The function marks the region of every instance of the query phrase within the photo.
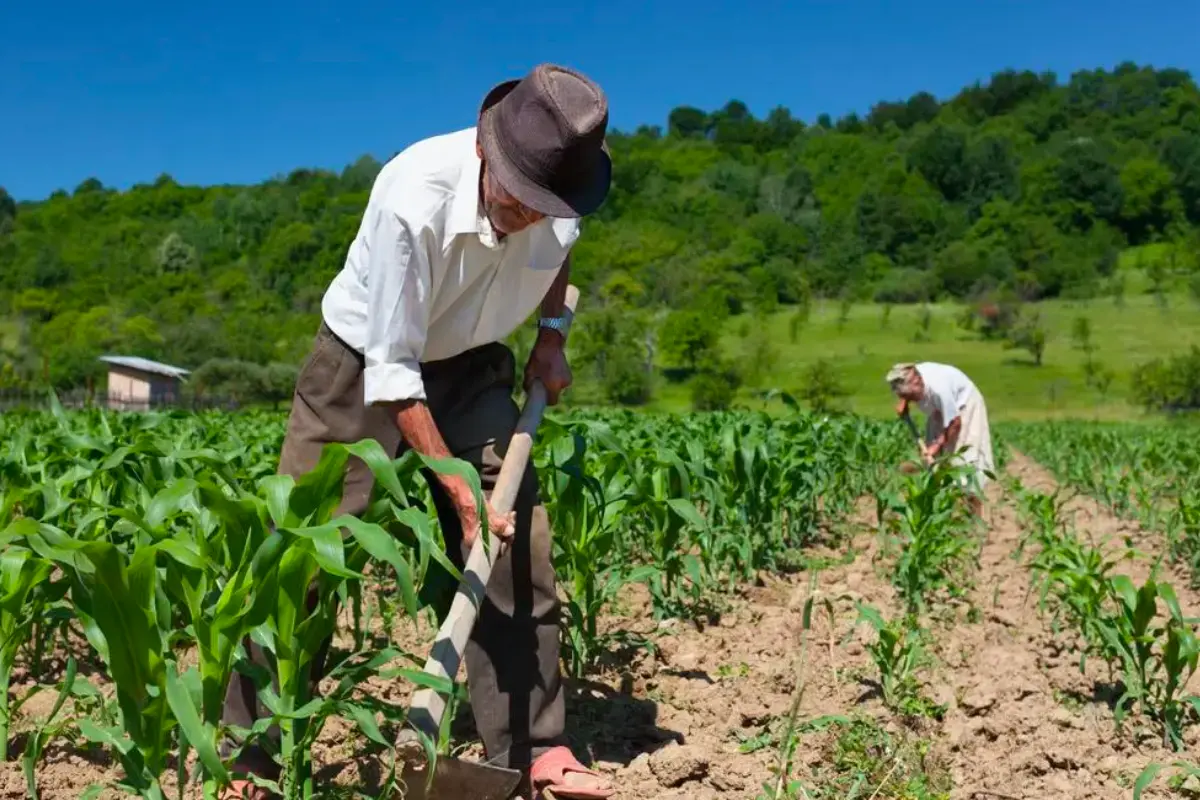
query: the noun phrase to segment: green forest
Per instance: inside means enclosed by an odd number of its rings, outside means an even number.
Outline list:
[[[741,385],[794,389],[799,377],[770,382],[772,338],[801,336],[812,308],[875,302],[884,306],[961,303],[963,328],[981,337],[997,336],[1041,362],[1036,308],[1040,301],[1119,297],[1126,291],[1122,253],[1153,253],[1139,268],[1154,294],[1200,294],[1200,89],[1187,71],[1124,64],[1069,76],[1006,70],[942,100],[922,91],[905,100],[878,102],[867,114],[802,121],[780,106],[759,119],[736,99],[716,110],[676,107],[665,123],[609,134],[615,181],[607,203],[586,225],[573,257],[573,279],[586,298],[571,358],[585,398],[633,405],[648,402],[659,386],[686,385],[692,405],[703,409],[726,405]],[[93,178],[38,202],[16,202],[0,188],[0,387],[85,387],[104,373],[96,356],[113,352],[143,355],[194,370],[192,388],[271,400],[284,399],[318,323],[320,298],[340,267],[380,163],[366,155],[339,172],[303,168],[253,186],[183,186],[164,174],[153,183],[117,192]],[[1200,406],[1194,374],[1190,381],[1162,378],[1161,407]],[[739,326],[750,343],[734,358],[720,342]],[[837,385],[826,365],[816,367],[804,382]],[[1166,375],[1173,361],[1146,366],[1146,375]]]

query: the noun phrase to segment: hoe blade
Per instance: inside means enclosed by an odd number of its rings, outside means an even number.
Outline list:
[[[509,800],[517,790],[521,777],[520,771],[445,757],[437,759],[432,783],[427,790],[428,764],[423,760],[413,760],[406,763],[401,775],[404,785],[403,797],[407,800]]]

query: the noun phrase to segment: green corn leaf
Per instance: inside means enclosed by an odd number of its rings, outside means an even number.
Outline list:
[[[389,749],[392,745],[382,734],[378,727],[373,713],[369,710],[360,705],[351,703],[342,703],[338,705],[338,710],[349,715],[365,736],[371,740]]]
[[[279,532],[290,534],[306,544],[320,568],[337,577],[361,579],[366,578],[362,574],[345,568],[345,558],[344,544],[339,526],[332,523],[306,528],[282,528]]]
[[[175,482],[155,495],[146,509],[145,518],[146,524],[152,529],[159,529],[167,517],[174,513],[178,513],[197,487],[196,481],[189,479],[183,479]]]
[[[212,727],[202,722],[198,704],[202,695],[199,674],[193,667],[181,676],[177,672],[175,667],[166,669],[166,690],[168,703],[190,745],[195,749],[201,762],[211,777],[223,783],[228,782],[229,775],[218,754],[214,743],[216,734]]]
[[[295,481],[292,476],[284,474],[276,474],[261,479],[258,484],[260,491],[265,497],[267,507],[271,518],[278,527],[290,523],[288,516],[290,496],[295,487]]]
[[[397,668],[381,672],[381,677],[401,677],[418,687],[427,688],[444,695],[453,695],[455,691],[455,681],[418,670],[406,668]]]
[[[330,523],[347,528],[356,541],[373,557],[389,564],[395,569],[403,603],[410,617],[416,617],[418,612],[418,599],[411,568],[390,534],[377,525],[366,523],[352,516],[342,516]]]
[[[688,523],[698,529],[703,530],[707,528],[707,523],[691,501],[680,498],[672,498],[668,500],[668,504],[672,510]]]
[[[326,444],[315,468],[298,479],[289,497],[289,513],[297,520],[306,524],[313,522],[319,524],[329,519],[341,501],[349,453],[344,444]]]
[[[413,531],[421,545],[423,553],[431,557],[456,581],[460,581],[462,576],[459,570],[447,556],[441,544],[434,539],[429,518],[415,509],[397,509],[393,506],[393,510],[398,521]]]

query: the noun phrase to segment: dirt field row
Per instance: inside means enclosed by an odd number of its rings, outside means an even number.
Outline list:
[[[1133,781],[1148,762],[1173,760],[1150,725],[1134,718],[1119,735],[1114,728],[1108,670],[1094,663],[1081,675],[1076,655],[1062,650],[1029,595],[1029,571],[1013,557],[1021,535],[1012,499],[994,484],[988,533],[969,603],[945,610],[931,621],[934,663],[922,673],[927,698],[945,707],[944,716],[905,722],[884,707],[866,646],[875,635],[865,626],[855,627],[855,599],[864,599],[889,614],[896,612],[894,594],[877,556],[872,504],[852,524],[853,534],[829,560],[842,562],[846,546],[856,549],[854,560],[821,570],[816,591],[833,602],[833,623],[818,602],[803,658],[801,619],[811,576],[799,573],[741,589],[712,624],[652,620],[646,598],[633,592],[603,625],[646,634],[656,647],[627,654],[590,681],[571,683],[569,727],[579,754],[616,779],[621,800],[699,800],[760,797],[765,783],[774,787],[791,704],[800,695],[793,774],[801,783],[783,797],[810,797],[1113,800],[1131,797]],[[317,751],[322,783],[343,787],[370,783],[378,766],[371,757],[356,757],[362,740],[349,725],[335,719],[325,730]],[[53,745],[38,772],[43,798],[76,798],[91,783],[116,776],[98,755]],[[1146,551],[1158,549],[1154,536],[1140,533],[1083,498],[1068,505],[1079,534],[1096,539],[1130,536]],[[1050,490],[1054,482],[1042,468],[1016,453],[1008,469],[1028,487]],[[19,764],[0,767],[0,799],[26,797]],[[1187,614],[1200,615],[1200,602],[1182,577],[1171,576]],[[401,701],[407,690],[381,685],[363,688]],[[1148,575],[1148,564],[1130,561],[1125,571],[1138,581]],[[418,653],[429,630],[402,633]],[[1147,797],[1177,797],[1161,778]],[[1189,731],[1189,752],[1200,752],[1200,731]],[[27,711],[36,716],[42,705],[31,702]]]

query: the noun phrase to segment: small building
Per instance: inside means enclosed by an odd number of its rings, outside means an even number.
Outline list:
[[[177,402],[180,396],[180,384],[189,371],[185,369],[135,356],[113,356],[103,356],[99,359],[109,365],[107,384],[107,404],[110,409],[145,411],[155,406]]]

